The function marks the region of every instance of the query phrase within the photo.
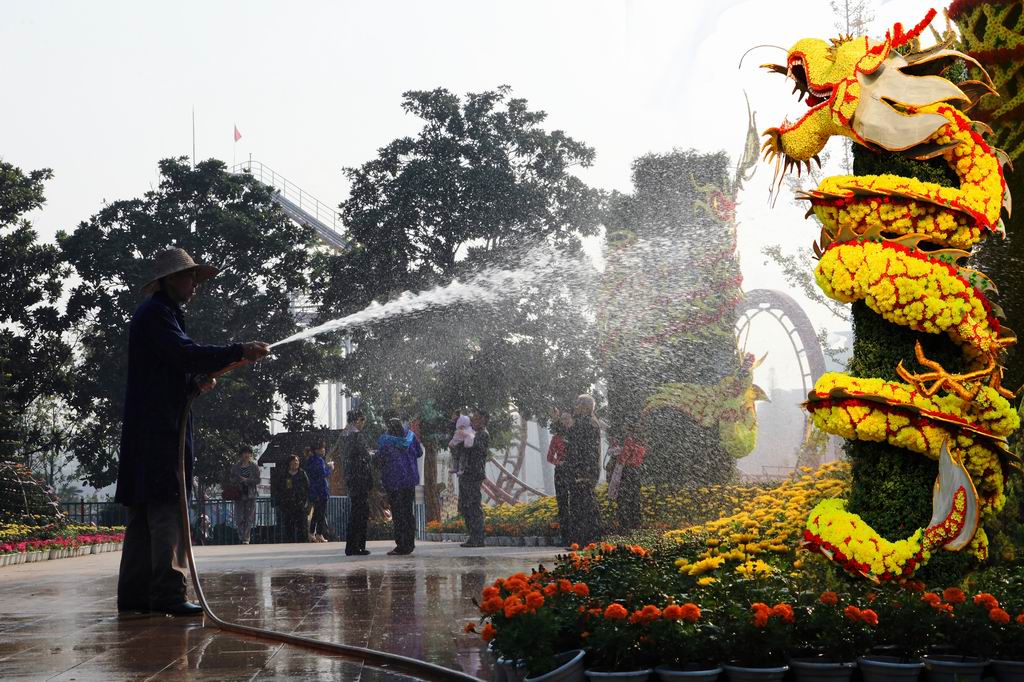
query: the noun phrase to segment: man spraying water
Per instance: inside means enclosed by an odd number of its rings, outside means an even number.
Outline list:
[[[185,333],[182,307],[194,297],[197,285],[217,274],[216,267],[197,264],[184,249],[174,248],[157,253],[152,276],[142,290],[150,296],[136,309],[129,326],[128,367],[124,415],[115,500],[130,508],[119,573],[117,606],[119,611],[155,611],[181,616],[202,614],[202,607],[187,601],[185,541],[178,508],[179,486],[177,475],[179,422],[191,392],[212,390],[216,381],[209,376],[237,363],[258,361],[267,355],[270,347],[261,341],[220,346],[199,345]],[[191,419],[189,415],[186,430],[186,482],[190,484],[193,460]]]

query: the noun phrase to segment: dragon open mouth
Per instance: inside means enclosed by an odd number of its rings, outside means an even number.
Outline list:
[[[794,127],[812,112],[830,101],[833,94],[833,87],[825,86],[821,89],[813,87],[808,80],[806,68],[802,56],[794,55],[788,59],[785,75],[794,81],[793,93],[798,95],[798,101],[804,101],[809,110],[803,114],[797,123],[790,123],[787,117],[780,129],[784,131]]]

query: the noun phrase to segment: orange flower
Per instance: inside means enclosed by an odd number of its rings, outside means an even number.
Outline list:
[[[769,616],[769,612],[762,610],[755,610],[753,618],[753,623],[755,627],[760,628],[764,628],[768,624]]]
[[[553,596],[558,593],[558,585],[555,583],[550,583],[543,587],[543,594],[548,597]]]
[[[483,591],[482,595],[485,601],[486,600],[500,595],[500,591],[495,587],[486,587]]]
[[[521,598],[517,595],[507,597],[504,603],[504,613],[505,617],[510,618],[514,617],[525,611],[526,607],[523,603]]]
[[[877,626],[878,622],[878,615],[874,610],[870,609],[865,609],[860,612],[860,617],[863,622],[869,625],[873,626]]]
[[[590,608],[587,612],[592,616],[601,617],[603,612],[599,607]]]
[[[569,592],[573,590],[572,582],[566,579],[558,579],[558,586],[561,592]]]
[[[701,609],[696,605],[692,603],[687,603],[682,606],[682,619],[692,623],[696,622],[701,616]]]
[[[606,620],[623,620],[629,615],[628,611],[621,605],[616,603],[612,603],[605,610],[603,616]]]
[[[792,607],[787,604],[781,603],[775,605],[771,610],[770,615],[781,618],[785,623],[793,623],[795,619]]]
[[[497,630],[491,623],[487,623],[484,627],[481,633],[481,639],[486,642],[488,642],[492,640],[496,634]]]
[[[474,633],[476,632],[476,628],[474,623],[470,622],[465,625],[464,630],[465,633]]]
[[[675,604],[670,604],[665,607],[662,614],[664,619],[669,620],[682,620],[682,607]]]
[[[544,596],[539,591],[532,591],[526,594],[526,606],[529,611],[534,612],[544,604],[545,600]]]
[[[589,586],[585,583],[577,583],[573,585],[573,591],[577,596],[581,597],[585,597],[589,596]]]
[[[1015,621],[1017,624],[1024,625],[1024,611],[1016,616]]]
[[[569,548],[573,551],[578,551],[580,548],[578,543],[572,543]]]
[[[819,601],[823,604],[829,606],[835,606],[838,601],[838,596],[835,592],[831,591],[827,591],[820,594]]]
[[[999,602],[994,596],[988,593],[979,593],[973,597],[973,604],[982,606],[987,612],[993,609],[999,607]]]
[[[953,613],[953,606],[950,604],[943,603],[935,606],[934,608],[938,611],[946,614],[952,617]]]
[[[922,595],[921,600],[933,607],[938,607],[941,603],[941,599],[939,595],[933,592],[927,592]]]
[[[945,589],[942,594],[944,600],[951,604],[957,604],[966,602],[966,597],[962,590],[954,587]]]
[[[513,576],[506,581],[505,586],[508,591],[515,593],[525,592],[529,587],[526,580],[515,576]]]
[[[997,607],[989,610],[988,615],[990,620],[998,624],[1004,625],[1010,623],[1010,616],[1004,609]]]
[[[486,614],[491,614],[499,612],[504,608],[504,601],[499,595],[485,600],[481,606],[481,611]]]
[[[639,621],[645,624],[648,624],[660,618],[662,614],[661,609],[653,605],[645,605],[642,610],[637,612],[640,616]]]
[[[844,615],[849,619],[856,622],[861,620],[861,610],[857,607],[853,605],[848,605],[844,610]]]

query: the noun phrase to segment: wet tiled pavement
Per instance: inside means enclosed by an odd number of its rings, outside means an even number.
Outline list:
[[[451,544],[420,543],[411,557],[386,557],[391,543],[370,543],[373,556],[346,558],[339,543],[311,545],[260,545],[196,548],[205,593],[215,613],[229,621],[390,652],[442,665],[485,679],[491,678],[491,661],[478,637],[461,630],[477,613],[471,601],[493,578],[528,569],[553,556],[550,548],[501,548],[461,549]],[[294,646],[252,639],[204,626],[204,618],[174,618],[158,615],[117,616],[115,593],[119,552],[0,568],[0,680],[120,681],[125,680],[344,680],[379,681],[416,679],[353,659],[325,655]]]

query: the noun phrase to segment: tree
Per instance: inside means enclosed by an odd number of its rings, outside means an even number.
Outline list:
[[[750,451],[739,442],[729,442],[739,417],[727,415],[725,408],[737,388],[744,392],[751,382],[750,371],[744,371],[734,332],[735,308],[742,298],[740,269],[735,249],[734,207],[738,191],[750,166],[756,161],[756,144],[731,177],[725,153],[699,154],[693,150],[644,155],[633,162],[633,194],[614,194],[608,217],[608,252],[598,316],[602,355],[607,379],[612,433],[620,442],[629,434],[644,443],[647,453],[642,471],[647,482],[693,485],[728,481],[734,473],[734,459]]]
[[[140,302],[139,289],[150,271],[150,256],[166,247],[181,246],[197,260],[217,266],[221,273],[203,286],[186,313],[186,326],[193,337],[206,344],[259,339],[273,341],[295,332],[298,322],[290,303],[308,287],[319,256],[311,229],[291,222],[273,201],[272,190],[247,175],[231,175],[220,161],[208,160],[191,169],[184,158],[160,161],[160,185],[140,198],[113,202],[79,225],[73,233],[58,235],[62,253],[83,281],[72,289],[67,311],[80,330],[82,360],[70,402],[80,421],[72,443],[86,482],[97,487],[113,482],[122,415],[127,355],[127,329],[130,316]],[[328,338],[284,347],[274,357],[252,368],[244,368],[224,376],[215,391],[194,403],[196,474],[204,485],[219,482],[240,444],[266,441],[271,417],[281,399],[287,406],[284,427],[292,429],[310,425],[317,383],[329,370],[333,348]]]
[[[591,323],[581,297],[580,282],[566,275],[579,272],[581,237],[598,231],[602,196],[570,172],[573,167],[591,165],[595,152],[563,132],[543,130],[544,112],[530,110],[525,99],[514,98],[506,85],[492,91],[468,94],[464,100],[445,89],[405,92],[402,108],[424,122],[418,136],[398,138],[381,148],[377,157],[357,168],[346,168],[352,191],[340,209],[354,248],[332,258],[319,299],[330,317],[360,310],[375,300],[387,300],[404,291],[417,291],[498,268],[521,267],[537,276],[497,303],[473,303],[393,319],[353,332],[355,350],[343,363],[344,382],[377,409],[394,406],[418,415],[427,403],[441,415],[456,407],[479,405],[504,414],[512,403],[525,418],[546,416],[551,405],[567,405],[573,394],[592,388],[596,373],[587,341]],[[536,246],[556,260],[551,273],[539,272],[548,261],[531,261]]]
[[[0,281],[0,357],[6,358],[5,370],[11,374],[8,397],[13,414],[19,414],[38,396],[59,393],[67,389],[69,377],[70,345],[61,337],[66,325],[57,306],[68,272],[67,266],[61,263],[59,250],[54,245],[40,243],[31,223],[21,216],[44,205],[44,182],[53,176],[49,169],[34,170],[27,174],[11,164],[0,161],[0,271],[5,275]]]
[[[68,471],[66,466],[73,458],[70,446],[78,422],[64,401],[55,396],[42,396],[33,401],[21,415],[20,431],[22,440],[20,444],[20,459],[41,479],[54,490],[65,488],[77,478],[77,471]]]

